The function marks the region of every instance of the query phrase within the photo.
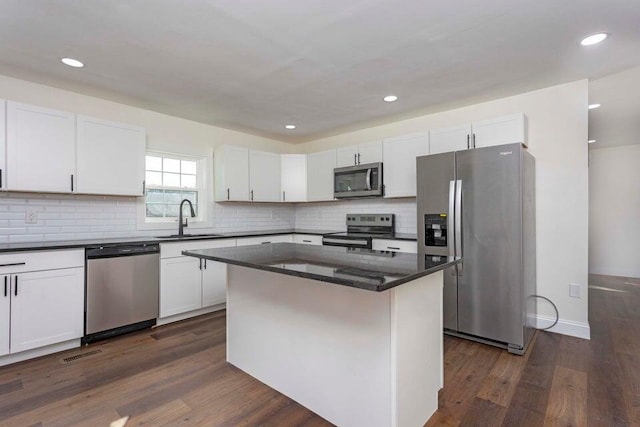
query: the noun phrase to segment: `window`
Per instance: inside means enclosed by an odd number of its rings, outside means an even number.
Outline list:
[[[174,222],[179,215],[179,205],[184,198],[191,201],[197,217],[196,221],[201,220],[203,216],[199,204],[201,198],[199,193],[202,189],[201,180],[199,176],[201,173],[198,159],[173,155],[157,153],[148,153],[146,157],[145,176],[146,184],[145,207],[145,222]],[[189,216],[188,207],[184,207],[184,215]]]

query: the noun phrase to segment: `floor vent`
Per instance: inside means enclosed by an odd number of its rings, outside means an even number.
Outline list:
[[[69,363],[88,357],[98,354],[102,353],[102,349],[95,349],[97,350],[88,351],[88,352],[75,355],[60,359],[62,363]]]

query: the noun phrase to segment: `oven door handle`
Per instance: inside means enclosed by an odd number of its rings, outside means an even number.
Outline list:
[[[366,178],[367,190],[371,190],[371,180],[372,168],[368,168],[367,171]]]
[[[368,246],[369,242],[367,240],[347,239],[325,238],[324,238],[322,243],[336,244],[351,245],[349,246],[357,245]]]

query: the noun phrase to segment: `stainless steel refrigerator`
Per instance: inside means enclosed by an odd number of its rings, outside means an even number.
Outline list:
[[[431,257],[457,255],[463,257],[463,263],[444,272],[444,325],[446,333],[506,348],[512,353],[523,354],[533,333],[533,320],[535,316],[536,264],[535,223],[535,159],[519,143],[417,157],[418,254],[428,262]]]

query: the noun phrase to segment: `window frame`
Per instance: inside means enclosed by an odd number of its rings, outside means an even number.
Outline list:
[[[196,162],[196,188],[192,189],[188,188],[152,185],[146,184],[144,196],[140,197],[137,206],[137,229],[141,230],[162,229],[172,229],[177,227],[178,217],[147,217],[147,191],[150,189],[173,189],[187,192],[192,191],[197,192],[197,217],[193,218],[189,216],[184,216],[189,218],[189,227],[198,228],[207,228],[211,226],[209,221],[208,210],[209,204],[208,189],[212,188],[210,184],[210,174],[207,173],[212,167],[211,155],[206,157],[186,154],[182,154],[152,150],[145,150],[145,159],[144,172],[146,180],[146,156],[151,156]]]

